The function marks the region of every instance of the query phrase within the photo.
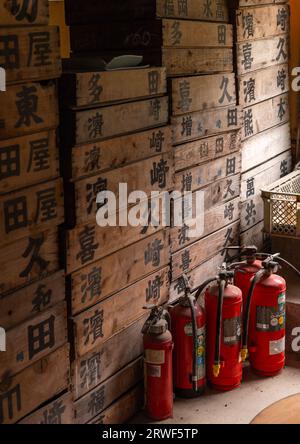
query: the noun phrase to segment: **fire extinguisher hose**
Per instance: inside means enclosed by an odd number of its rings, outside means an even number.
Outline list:
[[[197,330],[198,330],[196,313],[195,308],[194,302],[195,300],[193,296],[189,295],[188,297],[189,305],[191,310],[192,322],[193,346],[193,359],[192,380],[193,390],[198,393],[198,367],[197,363],[198,347],[198,334]]]
[[[223,278],[219,283],[219,290],[218,301],[217,310],[216,331],[215,354],[215,356],[213,368],[213,373],[215,377],[218,377],[220,373],[221,365],[220,359],[221,341],[221,336],[222,316],[223,302],[226,283],[226,282]]]
[[[248,338],[249,326],[250,310],[252,298],[256,285],[266,273],[268,272],[264,269],[258,271],[255,275],[252,280],[247,299],[245,310],[244,320],[243,341],[241,353],[241,357],[243,362],[245,362],[247,358],[248,352]]]
[[[279,260],[281,261],[293,270],[300,278],[300,270],[298,269],[293,265],[285,259],[278,255],[276,255],[276,261]],[[263,253],[257,253],[261,256],[268,257],[270,257],[270,255],[271,254]],[[274,256],[271,255],[273,258]]]
[[[195,297],[195,298],[197,302],[201,294],[208,285],[213,282],[217,280],[219,278],[216,276],[211,278],[210,278],[203,282],[197,289],[197,291]]]

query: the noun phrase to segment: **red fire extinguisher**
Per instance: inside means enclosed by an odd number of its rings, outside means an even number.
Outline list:
[[[145,389],[145,410],[147,415],[154,420],[163,420],[173,416],[173,389],[172,366],[172,359],[173,343],[172,336],[170,332],[170,319],[168,311],[162,307],[152,306],[148,306],[144,308],[151,309],[151,313],[142,330],[143,335],[144,353]]]
[[[185,296],[180,299],[178,304],[170,310],[172,335],[174,342],[173,369],[174,381],[174,391],[178,396],[187,397],[195,397],[201,395],[205,388],[206,379],[205,376],[205,315],[203,310],[191,294],[188,279],[184,274],[183,278],[185,286]]]
[[[210,278],[201,285],[196,294],[197,300],[201,293],[212,282],[217,281],[217,284],[210,287],[206,290],[205,297],[205,306],[207,321],[206,331],[207,365],[207,376],[208,380],[213,387],[222,391],[230,390],[240,385],[242,378],[241,343],[242,318],[243,300],[241,290],[235,286],[230,284],[234,274],[232,271],[228,271],[224,268],[217,277]]]
[[[275,274],[278,270],[279,265],[270,257],[262,263],[263,269],[258,271],[251,281],[250,288],[245,311],[243,341],[243,348],[242,357],[244,361],[249,353],[249,360],[252,368],[255,373],[265,376],[273,376],[279,373],[284,366],[285,360],[285,312],[286,290],[286,281],[280,276]]]

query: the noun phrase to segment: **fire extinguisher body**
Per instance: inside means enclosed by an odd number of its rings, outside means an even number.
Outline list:
[[[250,310],[248,346],[249,354],[249,361],[254,372],[263,376],[273,376],[279,373],[283,369],[285,362],[285,318],[286,282],[281,276],[274,274],[267,276],[257,283],[253,293]]]
[[[145,382],[145,409],[148,416],[155,420],[163,420],[173,416],[173,386],[172,363],[173,340],[169,330],[159,335],[154,335],[144,334],[143,342],[144,344],[144,360]]]
[[[243,297],[243,309],[245,309],[246,303],[250,288],[251,283],[251,279],[255,276],[258,271],[262,269],[262,261],[258,260],[254,260],[250,262],[246,262],[238,266],[235,271],[234,279],[234,283],[237,287],[241,289]]]
[[[207,289],[205,295],[205,305],[207,321],[207,325],[206,329],[207,333],[206,337],[207,355],[207,377],[209,382],[212,387],[222,391],[231,390],[241,385],[242,375],[242,365],[240,353],[241,349],[241,337],[242,315],[243,300],[241,290],[235,286],[231,285],[227,285],[224,291],[224,295],[222,313],[221,338],[220,356],[221,360],[221,366],[219,376],[215,376],[213,371],[217,324],[216,316],[219,290],[219,286],[213,286]]]
[[[178,396],[187,397],[195,397],[201,395],[205,388],[206,379],[205,376],[205,315],[203,310],[198,303],[194,304],[195,308],[197,327],[197,383],[198,389],[196,393],[193,389],[192,375],[193,363],[193,349],[194,345],[192,327],[192,322],[191,309],[186,305],[179,303],[171,311],[171,326],[174,343],[173,365],[174,385],[174,391]]]

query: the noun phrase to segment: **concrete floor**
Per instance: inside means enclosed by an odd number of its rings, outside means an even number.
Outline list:
[[[270,405],[275,402],[290,395],[299,393],[300,389],[300,369],[296,369],[288,367],[279,375],[272,378],[261,378],[252,374],[249,369],[245,369],[245,374],[243,383],[241,387],[230,392],[223,393],[208,389],[204,396],[194,399],[176,399],[174,403],[174,417],[159,424],[249,424],[257,414]],[[141,424],[154,423],[147,419],[143,413],[141,413],[132,419],[131,424]]]

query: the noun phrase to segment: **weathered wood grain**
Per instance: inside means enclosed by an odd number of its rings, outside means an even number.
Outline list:
[[[35,0],[31,2],[16,2],[13,0],[6,0],[0,3],[0,8],[1,26],[22,26],[26,25],[30,26],[35,25],[47,25],[49,20],[49,4],[48,0]]]
[[[18,424],[31,424],[35,425],[40,424],[73,424],[74,422],[73,400],[70,392],[67,392],[33,413],[21,420]]]

